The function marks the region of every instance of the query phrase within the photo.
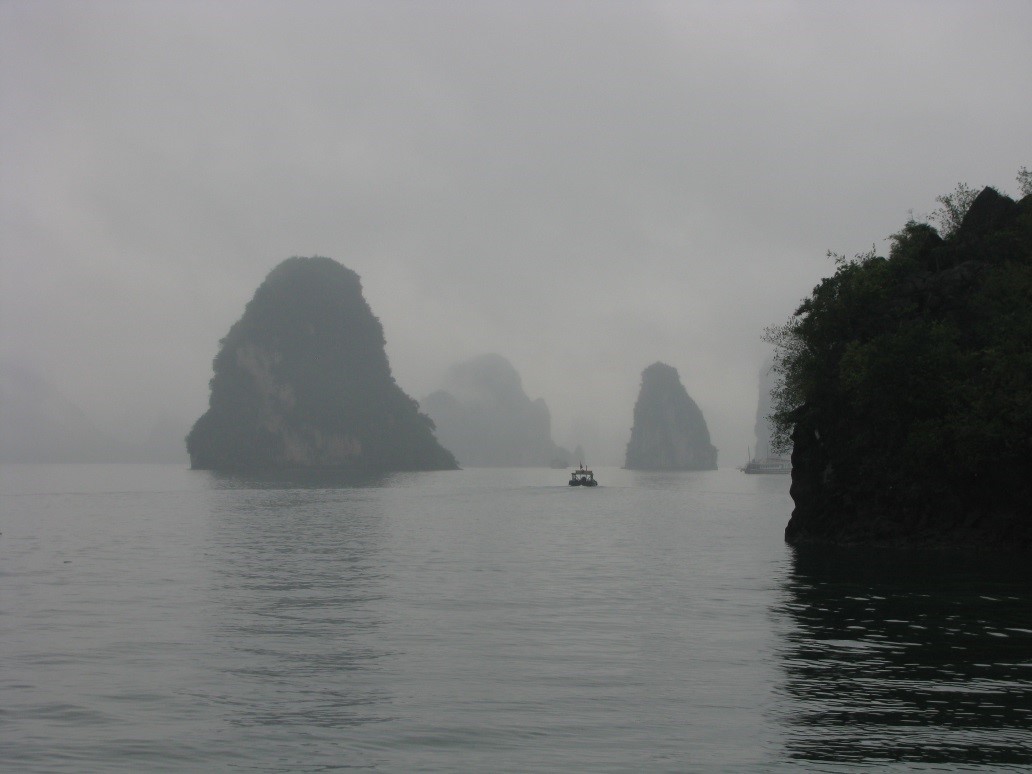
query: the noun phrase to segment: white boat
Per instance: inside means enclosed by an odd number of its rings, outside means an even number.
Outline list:
[[[746,473],[751,474],[789,474],[792,470],[792,466],[791,461],[783,458],[773,457],[768,457],[762,460],[756,459],[751,459],[741,470]]]

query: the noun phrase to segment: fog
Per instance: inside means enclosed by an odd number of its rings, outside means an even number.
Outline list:
[[[205,409],[216,346],[269,270],[290,255],[329,255],[360,274],[367,299],[384,326],[391,366],[401,388],[417,399],[438,389],[450,364],[495,351],[518,368],[527,395],[547,401],[556,443],[584,446],[590,463],[620,463],[643,368],[657,360],[673,365],[705,416],[722,466],[741,464],[754,440],[758,372],[767,354],[762,329],[785,320],[833,264],[824,254],[881,250],[911,214],[921,217],[960,181],[1014,194],[1017,167],[1032,164],[1032,4],[1026,2],[474,2],[45,2],[5,0],[0,7],[0,369],[33,375],[106,433],[126,443],[144,443],[156,426],[186,429]]]

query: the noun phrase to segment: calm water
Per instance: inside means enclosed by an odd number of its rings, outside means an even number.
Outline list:
[[[1032,575],[1022,567],[954,558],[793,553],[781,540],[791,505],[786,477],[746,476],[734,470],[674,475],[600,469],[597,489],[568,488],[563,470],[489,470],[397,475],[366,481],[239,479],[167,466],[7,466],[0,472],[0,768],[13,771],[374,769],[386,771],[855,771],[859,770],[1026,771],[1032,766]]]

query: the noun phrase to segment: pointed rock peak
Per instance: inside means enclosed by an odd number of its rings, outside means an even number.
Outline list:
[[[674,367],[659,361],[657,361],[644,369],[642,373],[642,383],[652,385],[662,384],[667,385],[677,385],[683,389],[677,369]]]
[[[311,468],[378,470],[454,469],[455,459],[434,439],[432,422],[418,411],[417,404],[398,387],[390,373],[382,327],[364,299],[358,274],[325,257],[295,257],[282,262],[268,275],[222,342],[214,361],[209,409],[195,424],[186,441],[193,468],[224,470]]]
[[[634,408],[634,424],[626,451],[625,468],[645,470],[707,470],[716,468],[717,450],[710,443],[710,437],[702,412],[686,391],[675,368],[657,361],[643,371],[640,392]]]
[[[1001,194],[991,187],[986,187],[975,197],[963,219],[957,235],[963,237],[983,236],[997,230],[1007,228],[1020,211],[1020,206],[1010,198]]]

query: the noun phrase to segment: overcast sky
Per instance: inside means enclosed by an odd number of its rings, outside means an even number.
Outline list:
[[[500,352],[516,366],[531,398],[544,397],[552,412],[555,441],[570,445],[598,431],[598,461],[620,461],[643,368],[658,359],[675,366],[707,419],[722,465],[741,464],[751,444],[765,325],[783,322],[833,265],[824,254],[886,249],[885,238],[961,181],[1016,194],[1015,172],[1032,159],[1032,2],[965,2],[470,2],[52,1],[0,0],[0,363],[34,369],[111,433],[141,438],[162,414],[188,427],[205,409],[216,346],[269,270],[290,255],[327,255],[360,273],[367,299],[385,327],[389,357],[398,384],[417,400],[438,387],[449,364],[485,352]]]

